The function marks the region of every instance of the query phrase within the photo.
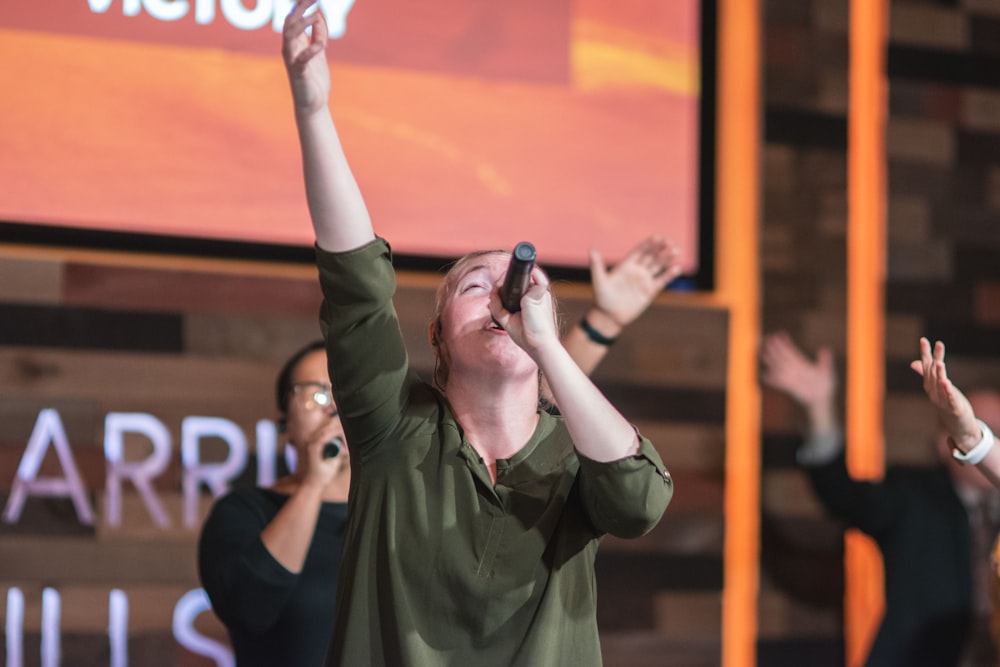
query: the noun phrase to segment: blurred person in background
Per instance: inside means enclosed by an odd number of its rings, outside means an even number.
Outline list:
[[[946,428],[935,437],[938,464],[931,467],[888,466],[882,481],[853,480],[847,472],[843,431],[836,404],[838,386],[832,351],[823,347],[812,360],[797,347],[786,332],[766,335],[762,348],[762,382],[788,395],[801,407],[806,419],[806,439],[796,454],[798,462],[808,473],[813,489],[826,509],[848,527],[859,529],[877,542],[884,560],[886,610],[865,665],[869,667],[996,667],[995,644],[989,639],[989,554],[1000,518],[999,496],[974,467],[961,465],[952,455]],[[982,418],[1000,426],[1000,394],[982,391],[969,396]]]

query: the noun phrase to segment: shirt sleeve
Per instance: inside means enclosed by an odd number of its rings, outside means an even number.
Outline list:
[[[799,464],[805,466],[820,466],[832,462],[844,452],[844,442],[843,435],[839,429],[834,431],[811,434],[796,452],[796,459]]]
[[[266,516],[246,498],[232,492],[217,501],[203,527],[199,541],[199,577],[216,613],[227,626],[235,625],[257,632],[265,631],[277,620],[292,594],[298,577],[279,563],[266,548],[260,536],[267,523]]]
[[[832,461],[819,465],[806,467],[813,489],[824,506],[833,516],[875,538],[892,523],[907,501],[905,494],[901,489],[894,489],[886,482],[851,479],[847,468],[845,455],[842,450]]]
[[[412,386],[419,381],[410,368],[396,312],[392,303],[395,287],[390,248],[384,240],[377,239],[362,247],[346,252],[332,253],[316,248],[320,282],[324,298],[321,313],[321,327],[327,347],[329,369],[335,398],[353,459],[364,460],[402,416]]]
[[[634,455],[612,462],[598,462],[577,453],[580,463],[581,485],[583,501],[591,521],[600,532],[623,538],[635,538],[647,533],[658,523],[673,494],[673,482],[660,457],[649,440],[640,435],[639,451]]]

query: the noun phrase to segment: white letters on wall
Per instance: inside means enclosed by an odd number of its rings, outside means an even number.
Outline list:
[[[199,615],[211,609],[210,602],[204,590],[199,588],[186,592],[175,606],[172,618],[172,629],[174,637],[179,644],[194,654],[212,659],[218,667],[235,667],[234,655],[228,646],[198,633],[195,627],[195,621]],[[59,667],[61,660],[61,596],[54,588],[46,588],[42,590],[41,621],[41,667]],[[124,591],[114,588],[109,595],[108,618],[108,634],[110,645],[110,667],[128,667],[128,598]],[[6,653],[6,667],[24,667],[23,634],[25,605],[24,594],[20,588],[13,587],[7,590],[5,635]]]
[[[110,667],[127,667],[128,663],[128,599],[123,590],[115,589],[109,593],[109,600],[108,631],[110,650]]]
[[[170,433],[164,424],[152,415],[141,413],[110,413],[106,416],[104,445],[106,460],[105,522],[110,526],[117,527],[121,522],[121,505],[122,481],[127,478],[133,483],[156,525],[162,528],[169,527],[171,523],[151,484],[151,480],[161,474],[169,464],[171,445]],[[153,453],[142,461],[125,463],[124,458],[124,435],[127,431],[144,435],[153,444]]]
[[[162,421],[146,413],[111,413],[105,416],[104,451],[106,459],[105,520],[109,526],[121,525],[123,482],[127,480],[137,489],[153,521],[161,528],[169,528],[171,521],[158,497],[153,481],[170,466],[172,436]],[[54,408],[40,410],[11,486],[12,490],[2,519],[10,524],[18,522],[29,496],[71,497],[81,524],[93,525],[93,511],[87,499],[87,490],[78,471],[60,416]],[[236,423],[219,417],[187,417],[181,425],[181,459],[183,467],[184,523],[187,528],[197,528],[200,484],[205,484],[216,497],[227,491],[230,481],[240,475],[248,461],[248,439]],[[186,593],[176,604],[173,619],[174,638],[188,650],[211,659],[221,667],[234,667],[235,661],[228,646],[196,632],[193,621],[211,606],[202,588]],[[58,667],[61,662],[61,596],[55,588],[42,590],[41,619],[41,666]],[[108,630],[110,667],[128,667],[128,632],[129,602],[124,590],[112,589],[108,599]],[[7,591],[5,621],[6,667],[24,667],[23,635],[25,600],[22,589],[13,586]],[[270,486],[276,479],[279,435],[273,420],[259,420],[255,426],[259,486]],[[124,461],[125,437],[127,433],[140,435],[152,443],[153,452],[140,461]],[[204,463],[200,459],[201,439],[215,437],[228,444],[228,457],[221,463]],[[38,477],[38,473],[50,443],[57,454],[65,477]],[[288,466],[294,470],[294,449],[287,445],[282,448]]]
[[[58,413],[53,409],[43,409],[39,414],[18,468],[3,516],[5,523],[17,523],[28,496],[71,497],[80,522],[87,525],[94,525],[93,511],[86,496],[85,489],[70,448],[68,439]],[[49,443],[53,445],[64,473],[65,477],[37,477]]]
[[[257,486],[267,487],[272,486],[276,479],[276,456],[278,435],[275,423],[270,420],[259,420],[256,425]]]
[[[154,523],[161,528],[170,528],[172,521],[157,494],[153,481],[168,470],[172,453],[171,434],[164,423],[148,413],[113,413],[106,414],[103,445],[106,462],[104,519],[107,526],[121,526],[123,485],[127,482],[134,486]],[[56,410],[49,408],[40,411],[11,485],[11,492],[2,516],[5,523],[18,523],[28,497],[70,497],[75,507],[79,522],[86,525],[94,525],[94,513],[88,498],[88,490],[79,472],[59,414]],[[198,498],[201,484],[207,486],[215,498],[228,491],[230,482],[242,473],[248,461],[248,442],[241,428],[230,420],[217,417],[186,417],[181,424],[181,453],[185,528],[196,528],[200,519]],[[276,479],[279,436],[273,420],[258,420],[255,428],[256,442],[257,482],[258,486],[271,486]],[[228,456],[224,462],[206,463],[200,460],[201,439],[217,437],[228,444]],[[152,452],[142,460],[125,461],[125,434],[141,435],[152,444]],[[64,477],[40,477],[38,473],[51,443],[64,473]],[[295,466],[294,449],[286,444],[282,449],[286,465],[293,471]]]
[[[58,592],[52,588],[45,588],[42,592],[41,656],[42,667],[59,667],[61,659],[60,621],[61,617],[61,598]]]
[[[247,457],[247,444],[245,436],[237,424],[229,420],[216,417],[186,417],[182,423],[181,457],[184,468],[182,484],[184,500],[184,526],[195,527],[198,523],[198,485],[203,481],[217,498],[228,490],[228,482],[237,477],[246,465]],[[229,455],[223,463],[201,463],[199,440],[207,437],[218,437],[229,444]]]
[[[7,660],[6,667],[23,667],[23,633],[24,599],[23,593],[19,588],[13,587],[8,590],[7,595],[6,612],[5,635]]]
[[[178,602],[173,613],[173,633],[176,640],[183,646],[195,654],[213,659],[218,667],[235,667],[235,662],[233,654],[229,648],[218,642],[200,634],[194,629],[194,622],[198,615],[210,609],[210,602],[204,590],[200,588],[189,591]]]
[[[285,19],[292,7],[292,0],[218,0],[223,18],[235,28],[247,31],[257,30],[270,23],[274,32],[280,32]],[[167,22],[177,21],[184,18],[190,13],[191,3],[187,0],[122,0],[122,14],[127,17],[137,16],[143,10],[156,20]],[[342,37],[346,30],[346,18],[356,0],[318,0],[328,23],[329,36],[334,39]],[[216,17],[216,0],[194,0],[194,21],[202,26],[213,23]],[[114,0],[87,0],[90,10],[96,14],[102,14],[111,9]]]

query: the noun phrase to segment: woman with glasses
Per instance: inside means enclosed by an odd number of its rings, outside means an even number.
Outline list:
[[[516,315],[501,307],[497,288],[509,261],[509,252],[477,252],[457,262],[442,282],[428,334],[438,360],[434,387],[421,381],[410,368],[392,302],[395,284],[388,245],[376,237],[365,205],[346,160],[329,112],[330,75],[325,57],[326,24],[320,11],[305,17],[309,3],[296,5],[284,24],[283,53],[292,91],[324,300],[321,317],[337,404],[352,453],[351,497],[330,660],[343,665],[600,665],[601,659],[597,628],[594,561],[601,536],[638,537],[656,525],[672,495],[672,481],[655,449],[598,391],[559,341],[548,277],[536,267]],[[562,417],[539,410],[539,372],[544,375]]]
[[[296,453],[295,471],[277,480],[271,488],[237,488],[216,502],[203,527],[199,544],[199,575],[216,613],[226,626],[239,666],[322,665],[332,630],[339,564],[347,513],[347,498],[350,480],[349,453],[344,445],[343,432],[332,396],[323,342],[319,341],[302,348],[286,362],[277,379],[276,393],[281,429]]]

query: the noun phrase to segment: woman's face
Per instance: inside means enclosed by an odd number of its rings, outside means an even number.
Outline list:
[[[443,357],[442,362],[448,365],[449,375],[475,372],[502,373],[506,375],[521,374],[535,378],[538,370],[533,360],[509,338],[507,334],[494,320],[489,307],[492,294],[498,287],[509,263],[509,255],[505,253],[491,253],[477,256],[460,268],[453,281],[453,286],[440,314],[441,330],[439,352]]]
[[[339,427],[339,419],[332,395],[325,350],[317,350],[304,356],[295,367],[291,376],[291,391],[288,402],[288,411],[286,417],[286,433],[288,440],[298,448],[305,444],[314,433],[330,419],[336,420]],[[343,438],[342,429],[339,436]]]

